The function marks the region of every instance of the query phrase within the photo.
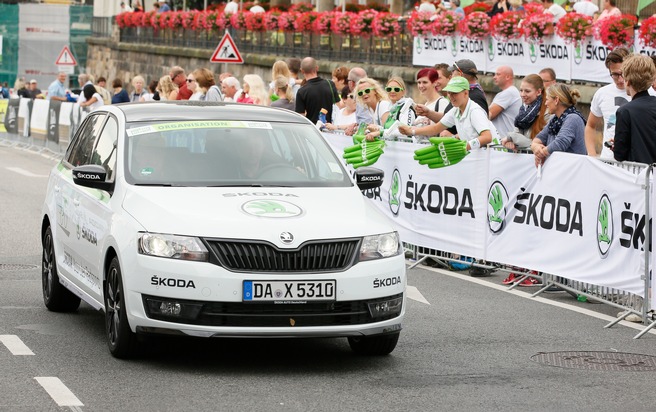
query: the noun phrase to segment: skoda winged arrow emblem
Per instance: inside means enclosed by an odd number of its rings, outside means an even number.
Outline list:
[[[289,232],[282,232],[280,235],[280,240],[285,244],[291,244],[294,240],[294,236]]]

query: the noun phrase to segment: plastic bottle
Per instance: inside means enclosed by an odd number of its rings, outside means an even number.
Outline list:
[[[581,302],[585,302],[587,301],[587,297],[583,295],[579,294],[577,294],[577,301]]]
[[[323,130],[327,121],[326,117],[327,111],[326,109],[322,108],[319,113],[319,117],[316,124],[317,127],[320,131]]]

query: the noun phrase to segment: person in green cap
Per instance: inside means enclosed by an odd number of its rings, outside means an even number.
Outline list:
[[[494,140],[499,141],[498,132],[489,119],[484,109],[469,98],[470,86],[468,80],[459,76],[452,78],[443,90],[448,96],[453,108],[442,117],[438,123],[422,127],[407,126],[403,125],[399,126],[399,132],[409,136],[421,135],[426,136],[437,136],[443,131],[453,126],[457,129],[458,134],[453,137],[467,141],[467,150],[477,149],[485,146]]]

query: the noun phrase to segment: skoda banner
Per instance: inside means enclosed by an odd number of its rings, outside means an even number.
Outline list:
[[[437,169],[429,169],[412,160],[415,150],[427,146],[400,142],[389,142],[385,152],[372,166],[383,170],[385,178],[381,187],[364,193],[380,210],[390,218],[404,241],[420,246],[550,273],[567,278],[644,295],[644,284],[641,279],[644,269],[645,232],[650,226],[645,220],[644,176],[639,176],[589,157],[558,152],[549,157],[539,177],[532,156],[491,150],[476,150],[456,165]],[[353,142],[349,136],[325,134],[337,156]]]
[[[559,80],[579,80],[600,83],[610,83],[611,79],[605,66],[605,59],[610,50],[599,41],[592,38],[579,45],[568,44],[558,36],[548,36],[536,42],[523,39],[501,40],[490,37],[483,40],[473,40],[460,36],[449,37],[448,36],[418,36],[414,39],[413,56],[413,64],[420,66],[432,66],[438,63],[445,63],[449,64],[460,59],[470,59],[475,63],[480,73],[492,73],[501,65],[511,66],[516,76],[524,76],[537,72],[543,68],[552,67],[556,72]],[[640,53],[652,54],[656,51],[639,46],[637,41],[635,50]]]

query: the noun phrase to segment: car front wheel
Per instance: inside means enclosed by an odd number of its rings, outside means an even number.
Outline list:
[[[48,310],[55,312],[71,312],[77,310],[80,304],[80,298],[67,289],[60,283],[56,263],[56,257],[54,249],[54,242],[51,228],[47,227],[43,238],[42,267],[42,288],[44,303]]]
[[[358,337],[349,337],[348,341],[351,348],[354,352],[360,355],[375,356],[382,356],[390,354],[396,347],[400,334],[400,332],[390,334]]]
[[[108,345],[111,354],[117,358],[128,358],[134,355],[136,351],[137,341],[136,336],[131,330],[127,318],[125,302],[125,295],[122,281],[120,265],[117,257],[114,257],[110,263],[104,288],[105,312],[105,326]]]

